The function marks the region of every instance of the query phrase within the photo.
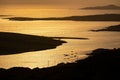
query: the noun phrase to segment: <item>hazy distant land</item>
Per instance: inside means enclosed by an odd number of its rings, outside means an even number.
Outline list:
[[[0,15],[0,17],[7,17],[12,15]]]
[[[111,31],[120,32],[120,25],[116,25],[114,26],[110,26],[103,29],[94,30],[90,30],[95,32],[104,31]]]
[[[92,10],[120,10],[120,6],[114,5],[107,5],[105,6],[101,6],[89,7],[81,8],[79,9]]]
[[[66,20],[79,21],[120,21],[120,14],[101,14],[97,15],[91,15],[81,16],[77,16],[63,17],[57,17],[43,18],[38,18],[24,17],[15,17],[5,18],[3,19],[8,19],[14,21],[29,21],[42,20]]]
[[[97,49],[92,51],[91,54],[87,54],[90,56],[85,59],[76,61],[77,62],[71,63],[66,63],[68,64],[63,63],[59,64],[56,66],[51,67],[47,68],[41,68],[43,69],[37,68],[38,67],[32,69],[25,67],[15,67],[7,69],[1,68],[0,69],[0,79],[3,80],[120,80],[120,73],[119,75],[120,69],[120,48],[116,49],[117,48],[111,49],[104,49],[100,48],[102,49]]]

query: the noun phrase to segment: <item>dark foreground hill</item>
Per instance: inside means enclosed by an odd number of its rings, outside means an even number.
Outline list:
[[[57,64],[59,65],[53,67],[40,69],[41,68],[35,68],[33,69],[21,67],[16,67],[8,69],[5,69],[1,68],[0,71],[0,79],[3,80],[120,80],[120,73],[119,75],[120,69],[120,49],[95,49],[91,54],[87,54],[89,55],[89,57],[83,60],[79,60],[74,63],[70,63],[64,64],[65,63]]]

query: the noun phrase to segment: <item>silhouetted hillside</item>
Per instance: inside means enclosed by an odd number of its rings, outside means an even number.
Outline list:
[[[120,21],[120,14],[102,14],[98,15],[94,15],[82,16],[77,16],[63,17],[59,17],[45,18],[37,18],[23,17],[15,17],[5,18],[3,19],[7,19],[15,21],[28,21],[41,20],[66,20],[79,21]]]
[[[120,32],[120,25],[117,25],[113,26],[107,27],[103,29],[94,30],[90,30],[95,32],[102,31],[113,31]]]
[[[24,34],[14,33],[4,32],[0,32],[0,55],[14,54],[19,53],[27,52],[32,51],[36,51],[50,49],[56,48],[58,46],[64,44],[62,43],[67,43],[64,41],[60,40],[49,37],[40,36],[30,35]]]
[[[89,7],[82,8],[80,9],[91,10],[120,10],[120,6],[112,5],[107,5],[105,6],[101,6]]]
[[[33,69],[21,67],[16,67],[8,69],[5,69],[1,68],[0,71],[0,79],[3,80],[119,80],[120,78],[120,73],[119,75],[120,69],[120,48],[118,49],[104,49],[100,48],[102,49],[98,49],[94,50],[91,54],[87,54],[90,56],[88,58],[81,60],[79,60],[74,63],[70,63],[64,64],[65,63],[57,64],[59,65],[53,67],[40,69],[41,68],[35,68]]]

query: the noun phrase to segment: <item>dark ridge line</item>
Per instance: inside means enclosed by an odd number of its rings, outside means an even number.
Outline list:
[[[86,59],[81,60],[77,60],[77,61],[73,63],[69,63],[65,64],[66,63],[61,63],[55,66],[46,68],[38,68],[38,67],[31,69],[27,67],[13,67],[8,69],[0,68],[0,79],[3,80],[120,80],[120,73],[119,75],[120,69],[120,48],[109,49],[99,48],[100,49],[93,50]]]
[[[89,7],[81,8],[79,9],[90,10],[120,10],[120,6],[118,6],[111,4],[112,5],[101,6]]]
[[[80,16],[76,16],[62,17],[57,17],[43,18],[37,18],[23,17],[17,17],[3,18],[4,19],[8,19],[14,21],[29,21],[42,20],[66,20],[79,21],[120,21],[120,14],[101,14],[97,15],[92,15]]]
[[[89,30],[94,32],[107,31],[116,32],[120,32],[120,25],[112,25],[114,26],[110,26],[102,29],[94,30]]]

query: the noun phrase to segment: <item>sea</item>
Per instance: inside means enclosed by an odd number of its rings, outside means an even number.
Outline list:
[[[107,31],[99,32],[93,32],[89,30],[93,30],[100,29],[114,25],[119,25],[120,23],[120,22],[114,21],[81,21],[57,20],[58,21],[53,20],[49,21],[50,20],[26,21],[11,21],[7,19],[3,19],[5,18],[12,17],[29,17],[38,18],[57,17],[77,16],[93,15],[100,14],[120,14],[120,10],[89,10],[71,9],[6,9],[8,10],[4,10],[0,11],[1,12],[0,15],[7,15],[9,16],[0,17],[0,32],[4,32],[19,33],[33,35],[43,36],[54,37],[73,37],[86,38],[90,38],[87,40],[81,39],[61,39],[68,42],[66,43],[65,43],[53,49],[44,50],[40,51],[26,52],[17,54],[7,55],[0,55],[0,68],[22,67],[36,68],[37,67],[41,68],[54,66],[60,63],[69,63],[74,62],[77,60],[83,59],[87,57],[88,57],[88,55],[92,50],[100,48],[106,48],[110,49],[115,48],[120,48],[120,32],[105,32]]]

